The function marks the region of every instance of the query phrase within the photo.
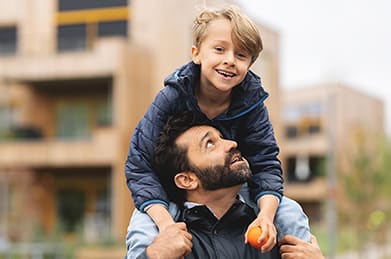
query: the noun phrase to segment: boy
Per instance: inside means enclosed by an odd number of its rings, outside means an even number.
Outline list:
[[[309,242],[310,238],[307,218],[298,204],[293,201],[283,197],[283,181],[280,162],[277,157],[279,151],[264,102],[268,95],[262,87],[259,77],[249,70],[262,49],[262,41],[255,25],[235,7],[229,6],[217,11],[204,9],[195,19],[193,29],[192,61],[180,68],[165,80],[165,87],[159,92],[154,101],[136,128],[132,138],[126,164],[126,179],[137,209],[148,214],[161,231],[174,222],[167,209],[169,201],[163,188],[152,168],[154,146],[165,123],[170,115],[187,110],[206,117],[227,137],[238,142],[239,148],[250,163],[253,176],[249,184],[252,200],[246,199],[247,203],[255,200],[260,210],[258,216],[248,227],[259,225],[263,230],[259,243],[268,235],[268,240],[262,248],[263,252],[270,251],[276,243],[276,226],[279,238],[286,234],[293,234]],[[135,210],[133,217],[142,229],[142,222],[150,220],[146,215]],[[245,190],[248,186],[244,184],[242,193],[246,194]]]

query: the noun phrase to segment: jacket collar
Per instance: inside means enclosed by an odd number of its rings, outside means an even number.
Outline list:
[[[214,120],[230,120],[241,116],[249,112],[263,102],[268,97],[268,93],[263,88],[261,84],[261,79],[256,74],[251,71],[249,71],[243,81],[237,86],[232,89],[232,96],[231,105],[227,113],[218,116]],[[169,86],[178,89],[182,96],[191,101],[190,102],[198,107],[194,92],[195,87],[200,77],[200,66],[192,62],[190,62],[179,68],[165,79],[164,83],[167,88]]]

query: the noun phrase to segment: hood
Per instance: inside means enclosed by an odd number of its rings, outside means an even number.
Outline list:
[[[268,93],[263,89],[260,77],[251,71],[249,71],[243,81],[238,85],[232,89],[232,98],[230,107],[227,113],[218,116],[214,120],[230,120],[241,116],[249,112],[262,103],[268,97]],[[165,79],[164,83],[165,87],[173,87],[177,89],[184,99],[188,99],[192,103],[197,103],[195,97],[194,90],[200,78],[200,66],[192,62],[190,62],[179,68]]]

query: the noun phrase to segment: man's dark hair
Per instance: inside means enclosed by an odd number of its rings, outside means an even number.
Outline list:
[[[211,121],[194,113],[188,111],[170,116],[161,133],[157,144],[155,150],[154,168],[156,173],[159,177],[162,184],[165,189],[170,200],[174,201],[177,205],[182,207],[186,199],[186,191],[177,187],[174,182],[174,178],[177,173],[191,170],[187,154],[187,148],[178,147],[175,142],[180,135],[189,129],[195,126],[208,125],[213,127]]]

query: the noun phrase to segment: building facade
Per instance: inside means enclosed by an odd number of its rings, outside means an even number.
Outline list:
[[[13,243],[34,241],[37,234],[48,236],[57,231],[70,240],[80,237],[88,243],[111,237],[122,242],[133,206],[130,194],[125,182],[124,165],[132,131],[162,85],[163,79],[176,68],[190,60],[191,50],[191,28],[193,18],[202,6],[203,1],[107,0],[94,1],[62,0],[15,0],[11,6],[7,0],[0,0],[0,225],[0,239],[4,242]],[[266,27],[261,27],[265,49],[252,69],[263,76],[265,89],[271,94],[267,102],[274,127],[278,137],[279,132],[278,48],[278,34]],[[221,5],[227,1],[208,1],[208,5]]]
[[[383,102],[379,99],[353,89],[345,85],[335,83],[331,84],[315,85],[311,87],[286,91],[282,94],[283,111],[282,115],[284,136],[284,141],[281,148],[284,154],[283,164],[286,182],[285,194],[300,202],[309,216],[312,222],[320,221],[324,219],[322,207],[328,198],[336,199],[337,191],[337,186],[333,184],[338,172],[349,170],[349,162],[351,150],[357,146],[357,134],[365,134],[375,137],[384,135],[384,111]]]

